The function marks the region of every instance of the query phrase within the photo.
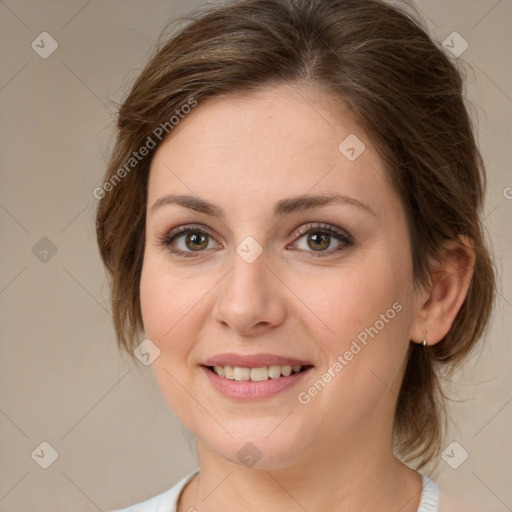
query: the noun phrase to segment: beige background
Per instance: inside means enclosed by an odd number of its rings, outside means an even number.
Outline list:
[[[105,276],[95,245],[93,189],[101,184],[113,121],[109,100],[120,101],[129,81],[141,70],[162,28],[169,21],[199,4],[191,1],[7,0],[0,2],[2,59],[0,80],[2,189],[0,204],[2,259],[0,286],[2,345],[0,364],[0,511],[104,511],[137,502],[164,490],[197,466],[192,440],[162,398],[150,370],[118,352],[113,335]],[[498,307],[483,351],[458,375],[452,391],[461,401],[450,406],[454,421],[449,441],[457,441],[470,457],[456,470],[442,460],[436,478],[442,489],[456,496],[465,511],[503,512],[512,510],[512,461],[510,428],[512,419],[512,360],[510,342],[512,310],[512,200],[511,147],[512,119],[511,0],[422,0],[417,2],[435,39],[440,42],[456,30],[470,45],[458,61],[467,68],[468,93],[478,125],[479,141],[488,167],[489,183],[486,224],[503,275]],[[30,45],[45,30],[58,42],[58,49],[46,59],[41,58]],[[44,470],[33,460],[49,460],[49,448],[42,458],[40,443],[46,441],[59,453],[55,462]]]

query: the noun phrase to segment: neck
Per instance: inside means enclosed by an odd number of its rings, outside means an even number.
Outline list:
[[[270,512],[286,510],[326,510],[336,512],[358,512],[362,510],[378,510],[382,512],[417,512],[422,492],[422,482],[419,474],[406,466],[393,455],[391,443],[384,443],[381,436],[368,437],[368,432],[359,431],[352,436],[346,436],[347,442],[342,443],[337,440],[325,440],[311,448],[310,453],[302,453],[294,462],[278,468],[261,469],[256,467],[250,468],[230,462],[211,451],[198,440],[197,445],[200,472],[185,489],[180,500],[178,512],[193,510],[212,512],[244,510],[250,512],[264,510]]]

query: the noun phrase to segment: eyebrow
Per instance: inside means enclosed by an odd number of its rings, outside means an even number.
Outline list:
[[[354,206],[372,215],[377,216],[374,210],[367,204],[355,198],[343,194],[334,193],[325,195],[302,195],[280,200],[275,205],[273,211],[274,216],[283,216],[287,214],[306,211],[330,204],[346,204]],[[165,205],[175,204],[204,214],[222,219],[225,218],[222,208],[215,204],[207,201],[196,196],[188,195],[180,195],[170,194],[162,197],[155,201],[150,210],[153,212]]]

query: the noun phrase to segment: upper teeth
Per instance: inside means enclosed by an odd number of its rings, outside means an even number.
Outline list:
[[[245,367],[221,366],[214,366],[214,372],[218,375],[231,380],[244,381],[263,381],[268,379],[269,377],[273,379],[283,376],[289,376],[292,372],[297,373],[302,369],[302,365],[292,366],[288,366],[272,365],[268,367],[249,368]]]

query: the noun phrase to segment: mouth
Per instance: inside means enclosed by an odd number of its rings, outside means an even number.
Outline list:
[[[210,385],[218,392],[225,397],[240,400],[256,400],[269,398],[288,389],[289,390],[307,377],[315,369],[310,361],[282,355],[266,353],[252,354],[245,354],[230,352],[216,355],[205,360],[200,366]]]
[[[284,378],[307,371],[313,365],[275,365],[255,367],[248,367],[224,365],[206,366],[202,365],[207,369],[216,375],[225,379],[237,381],[245,381],[258,382]]]
[[[222,396],[240,402],[250,402],[269,399],[279,394],[285,393],[285,390],[291,391],[313,371],[315,366],[308,365],[275,365],[251,367],[222,365],[200,365],[209,385]]]

